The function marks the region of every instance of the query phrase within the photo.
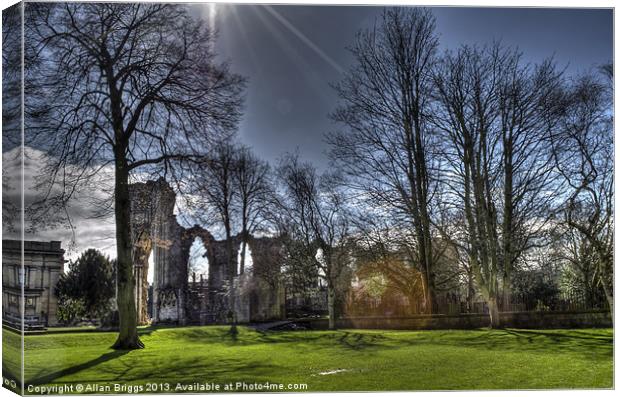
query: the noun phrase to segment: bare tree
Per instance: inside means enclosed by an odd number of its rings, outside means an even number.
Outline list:
[[[570,296],[576,294],[580,295],[584,300],[586,307],[591,308],[595,307],[602,300],[598,297],[605,299],[602,283],[603,278],[599,273],[601,269],[596,251],[592,247],[588,239],[580,231],[565,224],[558,228],[556,240],[552,248],[551,254],[562,266],[560,277],[560,287],[562,292]]]
[[[555,138],[554,153],[558,168],[564,179],[569,191],[564,210],[566,224],[584,236],[597,256],[598,272],[612,315],[613,313],[613,218],[614,209],[613,196],[614,182],[613,146],[612,79],[611,74],[607,73],[607,80],[593,75],[586,75],[576,80],[566,94],[565,110],[562,130]]]
[[[550,142],[551,131],[558,127],[558,117],[555,107],[551,105],[561,83],[561,76],[549,61],[534,67],[522,64],[519,53],[496,44],[482,48],[463,47],[454,54],[447,53],[435,77],[437,92],[437,112],[433,120],[449,144],[442,150],[445,161],[442,177],[451,193],[447,195],[457,212],[462,212],[465,220],[468,260],[489,307],[492,327],[499,326],[499,306],[503,293],[507,304],[511,272],[524,252],[536,245],[553,215],[553,200],[558,195]]]
[[[229,319],[231,324],[230,333],[234,335],[238,334],[235,312],[235,279],[238,274],[236,253],[234,252],[233,231],[235,221],[238,216],[238,208],[237,204],[238,194],[235,184],[235,175],[237,171],[237,161],[238,147],[228,142],[220,142],[213,148],[212,152],[203,162],[200,172],[195,175],[193,184],[197,187],[194,193],[195,216],[203,223],[222,227],[224,232],[226,255],[226,273],[228,281]]]
[[[327,138],[332,146],[332,157],[349,178],[349,187],[365,194],[372,205],[387,206],[398,216],[404,216],[407,224],[403,226],[412,229],[415,237],[417,257],[415,262],[423,276],[427,311],[432,311],[435,291],[435,276],[433,264],[430,202],[432,197],[428,152],[431,139],[428,120],[432,86],[432,70],[438,41],[434,32],[435,22],[430,10],[419,8],[393,8],[385,11],[377,27],[372,30],[361,32],[351,50],[357,64],[335,88],[343,104],[331,115],[333,119],[347,127],[346,131],[332,134]]]
[[[253,154],[249,148],[243,147],[238,150],[236,157],[236,164],[233,176],[235,188],[238,193],[238,202],[240,217],[241,231],[242,241],[240,262],[241,266],[239,273],[243,273],[246,261],[247,247],[249,235],[258,229],[265,220],[265,214],[269,205],[270,197],[274,192],[269,183],[270,168],[268,163],[259,159]]]
[[[310,164],[301,162],[297,155],[287,155],[282,160],[277,171],[283,187],[282,198],[280,203],[286,224],[284,228],[287,236],[295,247],[296,261],[313,264],[318,275],[326,282],[328,299],[329,329],[336,329],[336,298],[338,281],[349,264],[351,240],[351,227],[347,211],[345,197],[339,190],[333,177],[327,174],[319,176],[315,168]]]
[[[556,198],[560,193],[560,185],[552,154],[551,134],[559,128],[559,108],[556,103],[558,93],[563,82],[562,74],[556,70],[550,59],[532,67],[522,64],[521,53],[513,52],[499,83],[497,98],[499,107],[498,128],[501,138],[502,178],[502,192],[500,218],[501,226],[500,230],[502,270],[502,299],[504,304],[508,304],[510,297],[510,277],[523,253],[535,247],[546,244],[542,239],[556,214]]]
[[[61,193],[55,200],[45,197],[47,203],[66,204],[82,183],[90,182],[106,167],[113,167],[115,181],[113,190],[118,268],[118,306],[120,321],[120,332],[114,347],[120,349],[135,349],[143,346],[137,335],[132,253],[129,181],[138,174],[157,174],[177,177],[207,152],[214,137],[234,129],[239,119],[244,83],[242,78],[229,72],[226,64],[216,64],[213,49],[214,34],[203,22],[191,16],[186,6],[158,4],[29,3],[26,7],[26,67],[29,76],[25,97],[28,114],[25,127],[32,135],[34,144],[44,148],[52,158],[47,171],[49,193],[52,186],[62,185]]]

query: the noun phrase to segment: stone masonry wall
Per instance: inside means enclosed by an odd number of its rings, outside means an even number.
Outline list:
[[[337,324],[338,328],[365,329],[423,330],[448,329],[475,329],[489,326],[489,317],[485,314],[464,314],[460,315],[426,315],[407,317],[357,317],[338,319]],[[500,314],[502,325],[509,328],[589,328],[612,327],[612,320],[609,311],[588,311],[586,312],[504,312]],[[308,326],[313,329],[327,329],[328,323],[326,319],[305,321]]]

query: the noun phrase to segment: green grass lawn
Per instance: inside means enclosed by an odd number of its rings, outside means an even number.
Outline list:
[[[177,328],[147,328],[141,330],[141,337],[147,348],[131,352],[115,351],[108,347],[115,341],[115,333],[57,333],[27,336],[25,343],[26,384],[79,384],[93,383],[108,385],[121,382],[130,385],[166,382],[174,389],[178,383],[211,382],[222,385],[232,382],[266,382],[287,384],[306,383],[308,391],[513,389],[582,388],[612,388],[613,366],[613,336],[611,329],[555,330],[391,331],[364,331],[360,330],[275,332],[264,334],[242,327],[236,340],[231,339],[225,326]],[[5,338],[19,338],[16,334],[4,331]]]

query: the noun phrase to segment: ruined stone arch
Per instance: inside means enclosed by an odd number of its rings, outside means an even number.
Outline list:
[[[186,229],[179,224],[174,213],[176,194],[164,179],[131,184],[133,256],[136,285],[136,302],[139,324],[148,323],[148,282],[149,256],[153,251],[152,323],[172,322],[183,325],[189,322],[204,322],[207,317],[193,313],[187,308],[198,307],[187,299],[198,297],[205,300],[202,312],[211,312],[210,321],[225,322],[228,309],[226,297],[227,267],[226,241],[216,240],[210,232],[198,225]],[[257,238],[249,235],[247,243],[252,253],[253,272],[236,278],[236,290],[239,295],[235,309],[241,322],[284,317],[284,294],[277,277],[282,259],[282,243],[277,239],[265,237]],[[197,236],[203,242],[209,264],[208,292],[205,296],[192,294],[189,288],[189,258],[191,245]],[[238,252],[242,242],[241,236],[234,236],[233,241],[233,252]],[[235,255],[235,269],[239,269],[238,259]]]

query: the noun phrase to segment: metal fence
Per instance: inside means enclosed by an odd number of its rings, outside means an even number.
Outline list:
[[[609,309],[608,303],[604,296],[592,294],[589,295],[584,293],[575,292],[571,293],[563,293],[542,297],[535,297],[524,295],[519,295],[511,296],[509,301],[502,304],[502,311],[579,311],[600,310]]]

